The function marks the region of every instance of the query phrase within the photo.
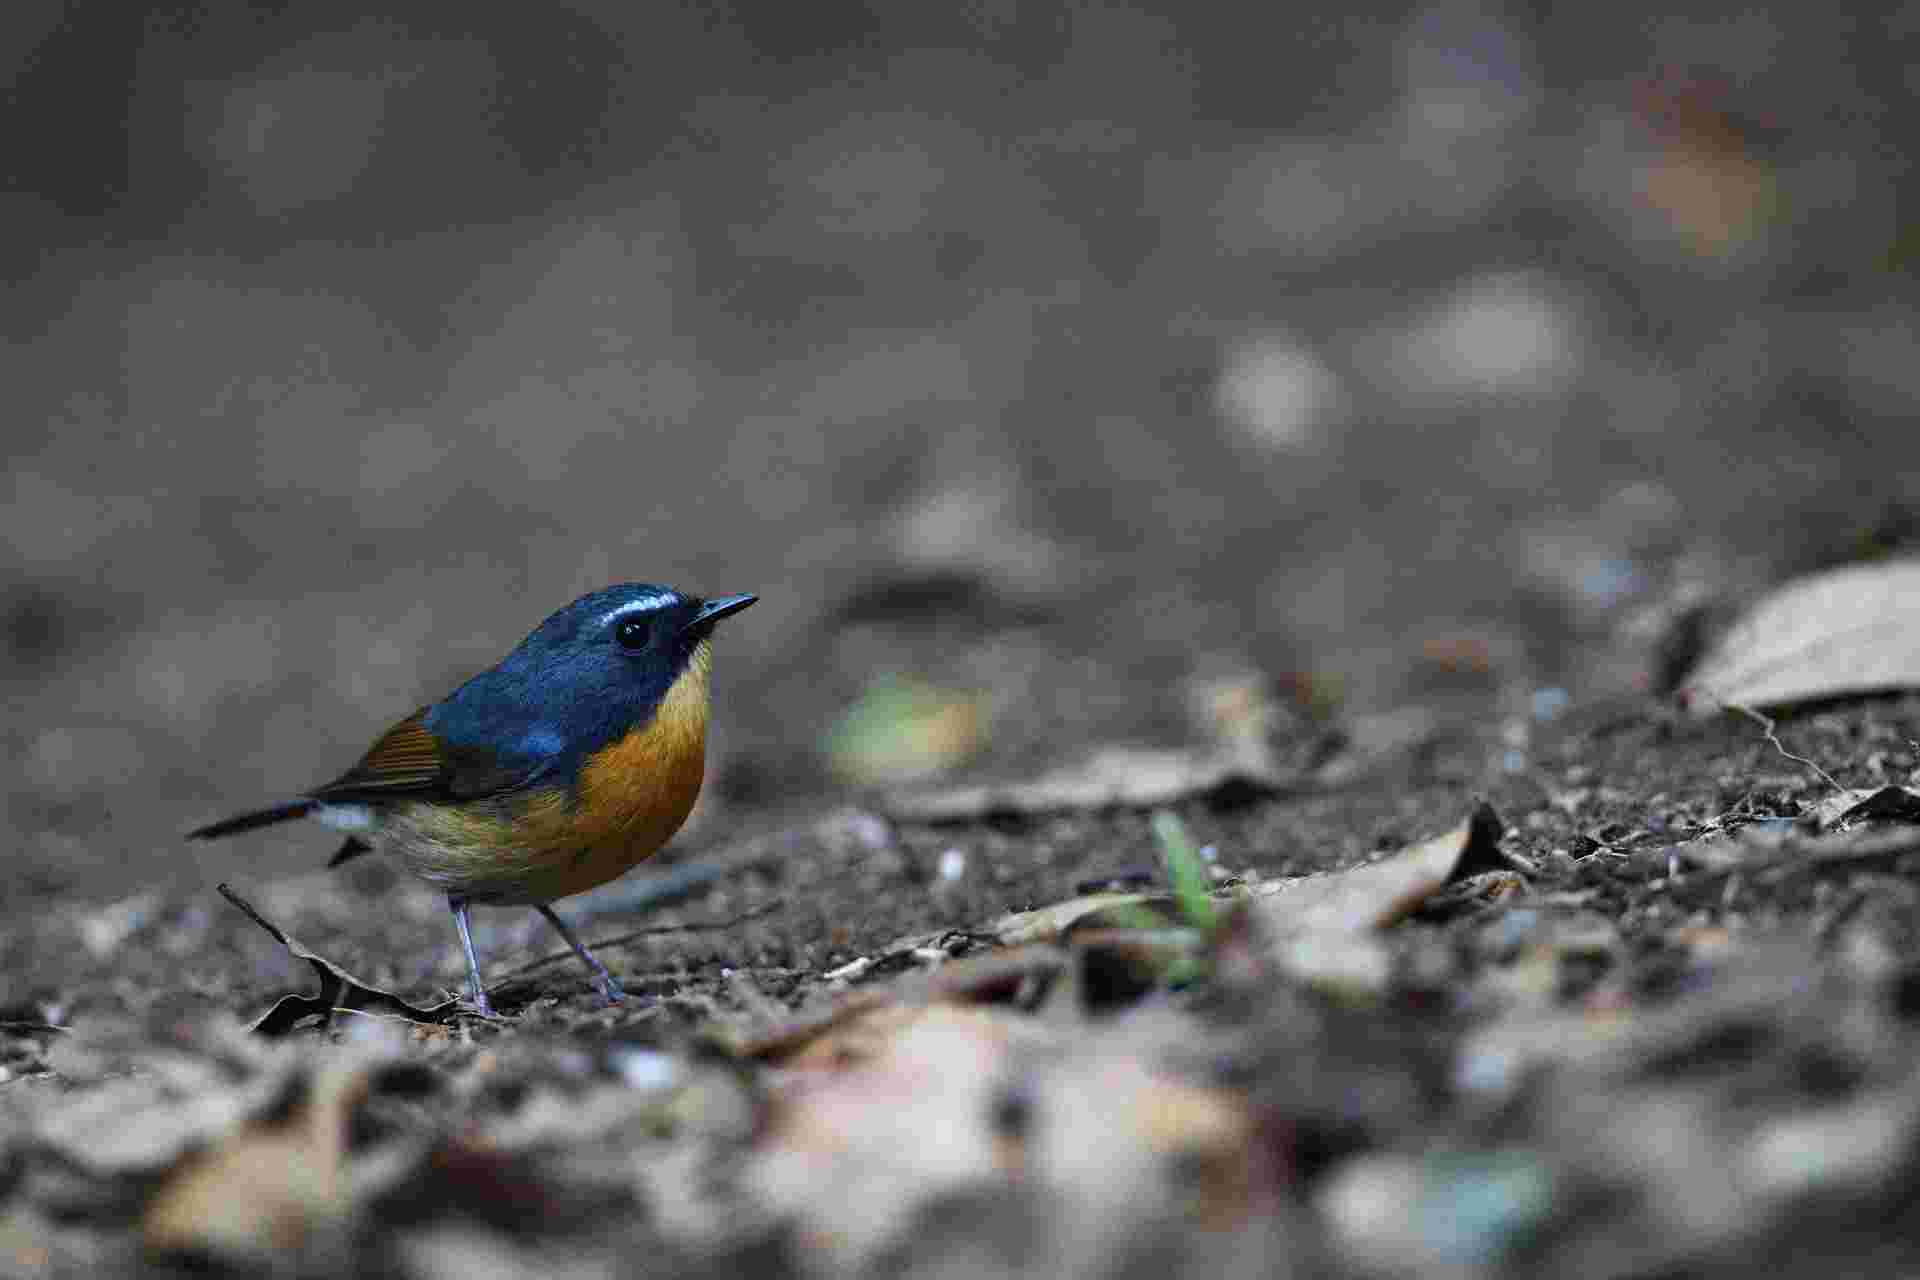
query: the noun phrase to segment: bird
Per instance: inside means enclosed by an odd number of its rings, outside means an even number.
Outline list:
[[[466,957],[469,1004],[481,1016],[494,1017],[469,923],[472,905],[532,905],[583,961],[609,1006],[622,1002],[626,992],[550,904],[618,877],[663,846],[687,819],[702,785],[710,701],[711,637],[717,623],[757,602],[751,593],[704,598],[652,583],[624,583],[588,593],[550,615],[500,662],[390,727],[347,772],[284,803],[242,813],[186,832],[190,840],[210,840],[307,817],[347,833],[329,868],[368,853],[386,854],[445,895]]]

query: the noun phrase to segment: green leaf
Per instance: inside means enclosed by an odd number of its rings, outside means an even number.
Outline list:
[[[1183,917],[1190,925],[1204,932],[1211,932],[1216,924],[1216,910],[1210,896],[1210,881],[1203,861],[1181,819],[1170,810],[1158,810],[1152,816],[1152,827],[1166,864],[1169,882]]]

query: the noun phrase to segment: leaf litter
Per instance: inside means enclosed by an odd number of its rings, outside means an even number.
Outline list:
[[[1757,601],[1687,676],[1680,692],[1682,703],[1698,714],[1714,714],[1730,707],[1767,708],[1856,694],[1920,688],[1920,560],[1890,560],[1839,568],[1793,580]]]
[[[322,1275],[356,1268],[445,1275],[484,1259],[511,1270],[604,1256],[663,1271],[933,1274],[965,1260],[1013,1274],[1114,1274],[1152,1248],[1170,1273],[1617,1273],[1754,1250],[1835,1195],[1890,1206],[1920,1147],[1910,947],[1920,930],[1911,788],[1920,705],[1801,721],[1802,749],[1847,782],[1844,800],[1730,727],[1661,739],[1659,725],[1533,750],[1550,789],[1519,778],[1442,837],[1396,841],[1397,852],[1260,860],[1262,823],[1324,802],[1274,799],[1222,816],[1189,798],[1179,834],[1165,817],[1135,825],[1160,847],[1164,888],[1098,893],[919,932],[817,965],[797,984],[773,963],[684,976],[645,1011],[581,1014],[543,997],[500,1025],[457,1019],[357,979],[248,910],[323,985],[270,1040],[205,1007],[113,1014],[97,997],[10,996],[0,1042],[22,1068],[0,1092],[0,1235],[16,1256],[88,1271],[180,1254]],[[754,958],[751,910],[720,962]],[[328,1019],[349,1006],[391,1016]]]
[[[316,1018],[328,1026],[338,1012],[361,1012],[391,1016],[419,1024],[442,1025],[458,1014],[461,1004],[454,998],[430,1007],[415,1006],[395,994],[353,977],[333,962],[308,949],[260,914],[256,908],[224,882],[216,887],[223,897],[284,947],[293,957],[309,964],[319,981],[319,990],[312,996],[288,994],[252,1023],[250,1030],[268,1037],[284,1036],[306,1021]]]

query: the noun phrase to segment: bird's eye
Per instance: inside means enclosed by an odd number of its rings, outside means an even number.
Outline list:
[[[616,628],[616,641],[625,649],[632,651],[642,650],[646,647],[650,636],[651,629],[647,621],[641,618],[628,618],[621,621]]]

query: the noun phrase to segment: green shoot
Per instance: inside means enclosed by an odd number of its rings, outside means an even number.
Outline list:
[[[1209,892],[1210,881],[1205,866],[1183,822],[1174,812],[1162,809],[1153,814],[1152,827],[1166,865],[1169,882],[1182,917],[1189,925],[1205,934],[1211,933],[1217,922],[1216,909]]]

